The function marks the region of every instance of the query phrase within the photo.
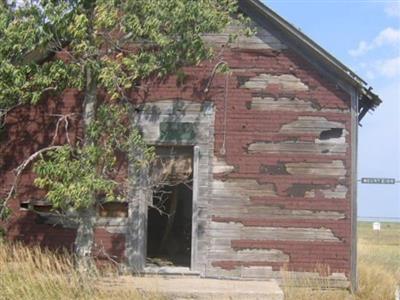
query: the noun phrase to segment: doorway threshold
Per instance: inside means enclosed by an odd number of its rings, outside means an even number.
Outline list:
[[[200,277],[200,273],[196,271],[191,270],[189,267],[169,266],[168,266],[147,265],[144,269],[144,275],[147,276],[155,276],[159,275],[164,276],[187,276]]]

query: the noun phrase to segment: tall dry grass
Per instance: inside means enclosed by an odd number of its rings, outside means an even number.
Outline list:
[[[35,247],[28,247],[17,244],[12,245],[0,241],[0,300],[32,300],[39,299],[43,300],[70,299],[143,299],[144,297],[134,290],[130,289],[114,289],[100,290],[96,283],[100,278],[104,280],[98,272],[89,274],[79,272],[74,268],[73,259],[70,255],[66,254],[61,255]]]
[[[163,299],[156,291],[153,295],[143,295],[126,284],[116,285],[120,280],[117,273],[108,271],[107,276],[103,273],[95,272],[90,274],[78,272],[74,266],[73,257],[68,254],[58,254],[35,247],[28,247],[17,244],[9,244],[0,240],[0,300],[24,300],[83,299],[122,299],[126,300],[135,299]],[[330,281],[325,279],[302,281],[300,284],[309,288],[296,288],[290,287],[290,282],[293,278],[287,277],[284,288],[285,300],[393,300],[396,287],[400,285],[400,224],[384,224],[381,233],[378,235],[371,230],[371,224],[360,224],[359,231],[358,255],[359,287],[357,293],[351,295],[348,291],[329,289]],[[295,286],[299,284],[296,278]],[[323,273],[322,269],[317,271]]]
[[[356,295],[356,300],[366,299],[389,300],[394,298],[396,288],[400,285],[400,223],[383,223],[379,233],[373,231],[371,223],[363,222],[359,224],[358,258],[360,282],[359,283],[359,289]]]
[[[285,300],[307,300],[311,299],[316,300],[395,300],[395,290],[400,286],[400,224],[392,223],[386,223],[382,224],[382,229],[379,234],[373,231],[371,223],[364,222],[360,222],[358,226],[358,232],[359,236],[358,245],[358,282],[359,284],[357,292],[353,294],[344,290],[335,290],[329,289],[329,281],[323,279],[310,281],[305,280],[299,284],[309,288],[297,288],[292,286],[298,286],[299,282],[295,282],[288,276],[284,277],[285,284],[283,288],[285,295]]]

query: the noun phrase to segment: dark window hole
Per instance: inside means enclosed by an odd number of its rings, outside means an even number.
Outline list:
[[[106,202],[101,205],[98,209],[98,214],[100,217],[111,218],[126,218],[128,215],[128,203],[126,202]]]
[[[30,207],[30,203],[28,202],[22,202],[24,203],[20,203],[20,209],[24,210],[28,210]]]
[[[327,140],[333,138],[338,138],[342,136],[343,134],[343,129],[341,128],[331,128],[333,129],[326,130],[321,132],[319,139],[322,140]]]

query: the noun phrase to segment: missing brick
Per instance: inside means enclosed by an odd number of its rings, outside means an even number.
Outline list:
[[[289,174],[284,163],[280,162],[279,162],[275,165],[261,165],[260,170],[261,173],[264,173],[270,175],[289,175]]]
[[[332,128],[328,130],[326,130],[321,132],[319,138],[321,140],[327,140],[335,138],[339,138],[342,137],[343,133],[343,129],[341,128]]]

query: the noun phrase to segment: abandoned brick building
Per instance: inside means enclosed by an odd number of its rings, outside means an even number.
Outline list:
[[[121,203],[108,203],[99,210],[95,232],[96,247],[101,248],[103,255],[130,264],[140,271],[164,269],[156,263],[158,255],[175,267],[183,267],[204,277],[255,279],[279,278],[282,268],[301,276],[326,276],[338,285],[347,285],[356,278],[356,198],[357,134],[359,121],[367,111],[380,104],[380,99],[367,88],[365,82],[306,36],[257,0],[240,0],[240,8],[257,26],[257,35],[250,37],[241,36],[215,59],[184,70],[187,75],[183,84],[174,75],[162,82],[152,83],[146,93],[139,92],[131,97],[139,112],[139,125],[147,142],[155,146],[159,154],[182,164],[174,167],[176,173],[184,172],[188,182],[169,187],[167,206],[174,206],[173,222],[168,222],[169,218],[151,209],[140,198]],[[8,115],[1,139],[0,176],[1,193],[5,193],[13,182],[13,169],[35,150],[48,145],[54,132],[55,120],[49,114],[66,114],[78,110],[81,95],[75,90],[66,90],[61,103],[50,98],[31,108],[24,107]],[[34,173],[25,172],[21,178],[18,195],[11,204],[13,216],[6,224],[8,238],[51,247],[72,247],[76,230],[73,224],[58,224],[56,216],[52,215],[42,193],[33,188]],[[229,28],[225,34],[208,34],[203,38],[217,48],[227,43]],[[215,66],[221,62],[230,66],[229,74],[215,74]],[[318,274],[318,265],[327,267],[325,274]],[[80,130],[71,122],[69,131]],[[171,233],[166,237],[163,232],[167,226]]]

